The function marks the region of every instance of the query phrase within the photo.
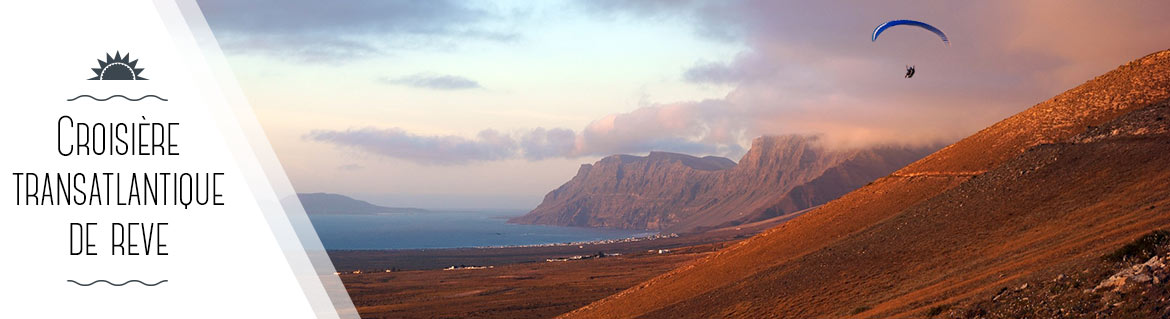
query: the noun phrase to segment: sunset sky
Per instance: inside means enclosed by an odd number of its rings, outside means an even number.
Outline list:
[[[937,1],[847,2],[717,1],[256,1],[200,0],[199,4],[298,192],[337,192],[385,205],[448,209],[528,209],[575,174],[579,165],[616,153],[639,154],[659,150],[739,159],[755,136],[775,134],[821,134],[828,147],[951,142],[1140,56],[1170,47],[1170,1],[981,2]],[[951,46],[946,48],[933,33],[911,27],[891,28],[876,42],[869,41],[873,27],[892,19],[913,19],[933,24],[949,34]],[[902,78],[907,64],[918,66],[914,79]]]

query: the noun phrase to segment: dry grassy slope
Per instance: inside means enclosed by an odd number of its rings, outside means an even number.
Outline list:
[[[976,173],[988,170],[1008,159],[1016,156],[1031,146],[1063,140],[1086,130],[1087,126],[1099,125],[1126,112],[1170,97],[1167,87],[1170,52],[1162,51],[1131,62],[993,125],[900,170],[895,174],[972,173]]]
[[[1029,248],[1061,245],[1059,256],[1078,256],[1076,247],[1092,243],[1096,249],[1140,235],[1130,232],[1155,225],[1136,216],[1120,215],[1112,220],[1106,212],[1122,211],[1117,205],[1125,200],[1166,194],[1158,185],[1168,177],[1164,173],[1165,154],[1089,145],[1070,150],[1047,150],[1043,146],[1021,158],[1016,165],[1043,163],[1043,152],[1072,152],[1053,155],[1063,168],[1084,170],[1083,174],[1054,175],[1065,179],[1020,179],[1013,189],[986,185],[992,176],[1004,177],[1014,167],[1004,164],[1036,145],[1066,140],[1127,113],[1170,97],[1170,52],[1164,51],[1141,58],[998,123],[870,185],[846,195],[796,219],[725,250],[570,313],[565,317],[693,316],[697,317],[774,314],[800,317],[839,316],[870,307],[868,314],[894,314],[930,305],[943,296],[961,298],[1030,273],[1029,266],[1058,256]],[[1074,220],[1095,216],[1116,227],[1106,229]],[[973,176],[999,167],[998,171],[977,178],[966,186],[950,192]],[[1074,187],[1068,193],[1086,196],[1061,197],[1062,187]],[[970,196],[982,196],[973,207],[965,210]],[[1015,220],[1012,214],[1027,215],[1037,219]],[[1064,208],[1076,208],[1076,214],[1062,215]],[[1132,166],[1139,170],[1125,170],[1130,161],[1141,159]],[[1139,169],[1147,169],[1162,175],[1150,176]],[[1059,222],[1044,222],[1044,218],[1064,218]],[[1083,155],[1096,160],[1075,161]],[[1097,189],[1095,183],[1114,184]],[[1046,190],[1050,192],[1029,193],[1024,190]],[[1094,167],[1099,160],[1106,167]]]
[[[1079,264],[1088,263],[1132,238],[1170,225],[1170,166],[1170,136],[1164,134],[1135,139],[1128,136],[1114,136],[1083,144],[1062,143],[1034,148],[989,172],[909,208],[850,237],[780,265],[694,298],[705,302],[676,304],[653,315],[668,315],[673,312],[702,313],[706,309],[739,310],[743,311],[707,313],[722,315],[773,313],[800,317],[843,316],[864,308],[863,316],[921,315],[931,306],[953,303],[983,293],[992,293],[1019,280],[1054,277],[1058,269],[1065,270]],[[778,284],[783,291],[768,291]]]

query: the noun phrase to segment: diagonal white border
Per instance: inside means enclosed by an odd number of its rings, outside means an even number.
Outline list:
[[[235,78],[197,3],[192,0],[155,0],[155,5],[182,53],[195,56],[190,61],[205,61],[207,68],[192,68],[196,70],[211,70],[212,74],[194,74],[207,80],[196,83],[216,83],[216,87],[199,88],[210,98],[218,98],[231,107],[230,111],[213,109],[213,114],[248,182],[253,191],[267,221],[316,316],[320,318],[359,318],[358,314],[319,238],[299,201],[291,184]]]

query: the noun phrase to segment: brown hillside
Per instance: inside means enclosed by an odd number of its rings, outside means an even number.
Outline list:
[[[1100,261],[1099,256],[1154,229],[1170,227],[1170,137],[1167,133],[1167,99],[1170,95],[1170,51],[1163,51],[1137,60],[1002,121],[940,151],[793,220],[715,254],[570,313],[566,317],[815,317],[924,315],[929,307],[986,297],[1014,283],[1044,277]]]

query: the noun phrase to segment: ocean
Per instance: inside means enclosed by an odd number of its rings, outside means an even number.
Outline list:
[[[327,250],[435,249],[440,248],[535,245],[604,240],[648,236],[657,233],[646,231],[536,225],[506,224],[508,218],[518,216],[524,212],[441,212],[370,215],[308,215]]]

